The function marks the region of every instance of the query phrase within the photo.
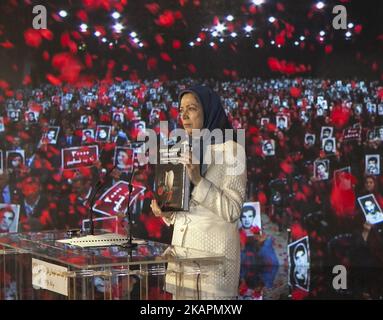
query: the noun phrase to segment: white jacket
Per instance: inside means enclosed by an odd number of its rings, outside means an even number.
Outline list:
[[[170,218],[164,218],[165,223],[175,225],[171,244],[225,255],[224,263],[220,268],[214,267],[202,267],[203,271],[208,273],[208,277],[201,276],[200,289],[206,294],[201,297],[214,298],[233,298],[237,296],[238,291],[240,268],[240,245],[237,221],[240,217],[242,206],[245,200],[247,176],[246,167],[246,155],[242,146],[232,141],[221,144],[213,145],[207,151],[217,155],[217,151],[223,151],[223,161],[219,164],[215,163],[208,165],[206,170],[202,174],[203,178],[193,190],[189,204],[190,212],[174,212]],[[167,284],[173,282],[171,277],[167,276]]]

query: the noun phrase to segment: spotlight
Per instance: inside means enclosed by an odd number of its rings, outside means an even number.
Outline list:
[[[276,46],[279,48],[281,48],[281,45],[279,44]]]
[[[86,32],[88,28],[87,24],[84,23],[80,25],[80,31],[82,32]]]
[[[143,47],[145,45],[141,42],[137,45],[139,45],[139,47]]]
[[[224,39],[222,38],[221,37],[219,41],[222,43],[224,42]]]
[[[107,40],[104,36],[101,41],[104,43],[108,42],[107,41]]]
[[[214,42],[210,42],[209,46],[210,45],[212,47],[214,47],[215,43]]]
[[[137,33],[136,32],[132,32],[131,31],[130,36],[133,38],[137,37]]]
[[[115,11],[112,15],[113,18],[117,20],[118,19],[119,19],[121,15],[120,14],[120,13],[116,11],[116,13]]]
[[[270,16],[268,20],[270,23],[274,23],[276,20],[276,18],[272,16],[271,17]]]
[[[138,43],[141,41],[137,38],[135,38],[134,37],[133,42],[137,44]]]
[[[325,38],[321,37],[318,39],[322,42],[325,40],[323,39]]]
[[[236,32],[232,32],[231,35],[231,37],[235,38],[236,36],[237,38],[237,33]]]
[[[201,42],[202,40],[199,36],[196,40],[197,42]]]
[[[214,37],[217,37],[218,36],[218,32],[216,31],[214,31],[210,34]]]
[[[113,27],[116,33],[121,33],[123,28],[125,27],[120,23],[116,23]]]
[[[252,0],[252,3],[257,6],[263,4],[264,2],[264,0]]]
[[[317,9],[319,9],[320,10],[324,8],[325,4],[321,1],[316,4]]]
[[[193,47],[195,45],[194,42],[190,42],[189,45],[189,46]]]
[[[247,26],[243,29],[248,33],[250,33],[253,29],[253,27],[249,25],[245,25]]]
[[[354,24],[353,23],[349,23],[348,26],[349,30],[350,29],[354,27]]]
[[[218,23],[216,27],[215,28],[217,32],[222,33],[226,28],[224,24]]]
[[[300,40],[303,41],[305,40],[305,37],[304,36],[300,36]]]
[[[58,11],[60,12],[58,13],[60,17],[64,18],[68,16],[68,15],[67,11],[63,10],[60,10],[62,11]]]
[[[296,40],[294,43],[295,46],[298,46],[299,44],[298,40],[297,42]]]
[[[323,30],[319,32],[319,34],[322,38],[325,34],[325,30],[324,32]]]
[[[228,15],[226,18],[226,20],[230,22],[234,20],[234,17],[232,15]]]
[[[101,34],[101,32],[99,31],[95,31],[94,35],[97,37],[99,37]]]
[[[259,48],[260,47],[259,44],[255,44],[255,48]]]
[[[270,43],[272,44],[270,45],[274,45],[275,43],[275,41],[273,39]]]
[[[349,31],[348,30],[345,34],[347,38],[350,38],[352,35],[353,34]]]

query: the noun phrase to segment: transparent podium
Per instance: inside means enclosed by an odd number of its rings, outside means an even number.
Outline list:
[[[184,288],[184,278],[191,279],[194,294],[193,299],[199,299],[201,287],[200,283],[202,278],[208,276],[200,266],[221,267],[223,260],[222,256],[212,253],[169,245],[157,242],[137,239],[133,239],[138,245],[133,249],[127,249],[119,245],[81,248],[70,244],[57,241],[68,237],[65,232],[40,232],[38,233],[24,233],[4,234],[0,235],[0,300],[21,299],[26,300],[33,299],[60,300],[64,299],[77,300],[119,300],[132,299],[143,300],[186,299],[186,291],[190,292],[190,287]],[[166,282],[170,279],[172,283],[171,295],[166,288]]]

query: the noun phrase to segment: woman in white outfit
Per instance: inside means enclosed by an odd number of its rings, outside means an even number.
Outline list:
[[[154,214],[158,217],[163,218],[167,225],[174,225],[172,244],[186,248],[191,248],[219,254],[225,256],[223,265],[206,269],[201,265],[202,272],[207,272],[207,277],[201,276],[199,283],[201,294],[197,293],[199,298],[212,299],[236,299],[238,292],[240,265],[240,244],[237,224],[245,198],[247,177],[246,168],[246,157],[244,147],[232,140],[210,143],[202,152],[205,161],[210,154],[213,161],[209,164],[191,164],[191,155],[184,159],[192,185],[192,190],[188,212],[162,212],[156,201],[152,200],[151,207]],[[207,129],[211,132],[215,129],[232,129],[221,103],[219,96],[206,86],[194,86],[189,89],[182,91],[179,97],[180,114],[183,126],[189,136],[192,136],[192,129]],[[193,282],[184,280],[184,285],[194,289]],[[171,286],[171,277],[167,277],[167,291]],[[219,154],[224,155],[219,158]]]

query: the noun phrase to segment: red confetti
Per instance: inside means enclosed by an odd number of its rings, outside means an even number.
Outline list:
[[[24,32],[24,36],[25,42],[28,46],[37,48],[38,47],[41,45],[42,41],[42,37],[40,32],[31,28],[29,29],[28,29]]]

